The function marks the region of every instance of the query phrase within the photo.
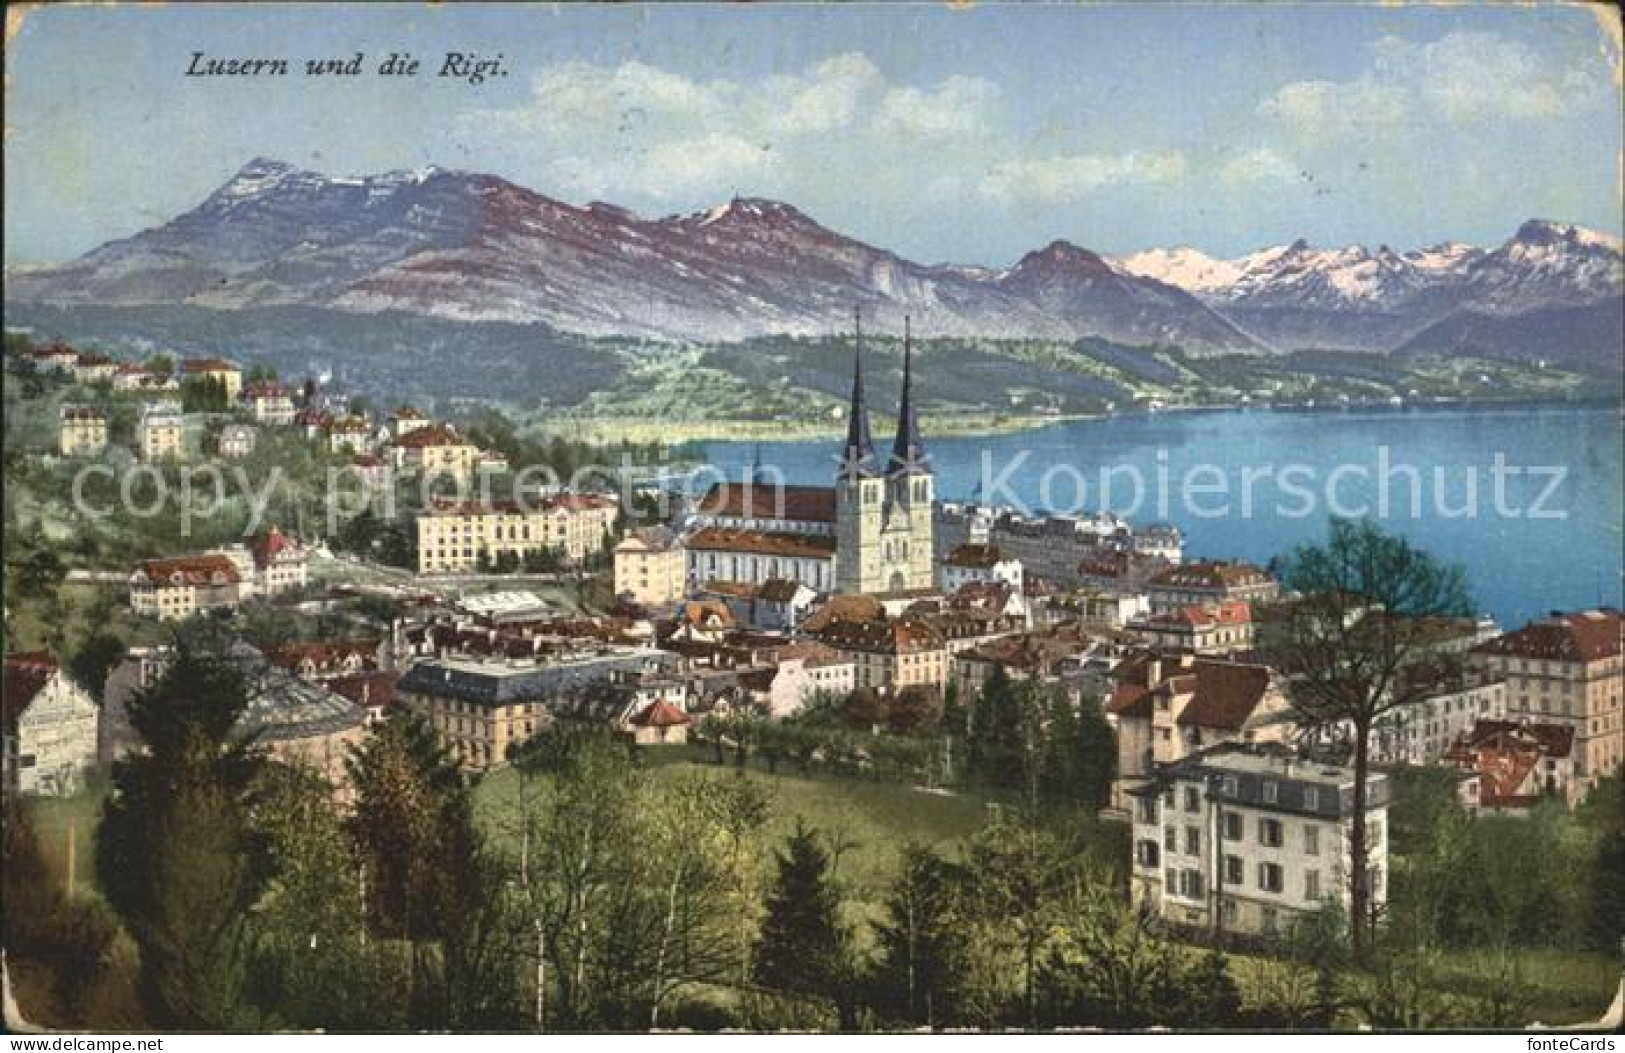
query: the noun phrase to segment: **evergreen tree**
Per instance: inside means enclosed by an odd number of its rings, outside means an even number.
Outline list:
[[[106,803],[98,840],[97,865],[100,886],[141,949],[140,991],[151,1019],[162,1026],[191,1029],[227,1029],[254,1025],[241,996],[243,925],[248,908],[256,899],[263,879],[250,865],[253,836],[248,819],[262,756],[233,731],[247,701],[247,687],[240,667],[219,648],[205,650],[183,636],[168,671],[130,703],[130,721],[147,748],[114,766],[114,794]]]
[[[1116,733],[1106,718],[1098,697],[1086,696],[1081,700],[1076,726],[1074,751],[1075,789],[1072,797],[1091,814],[1096,814],[1110,803],[1112,787],[1117,776],[1118,746]]]
[[[829,999],[842,1008],[843,1025],[850,1026],[852,1016],[848,999],[851,975],[851,934],[839,921],[839,897],[830,872],[830,858],[817,833],[799,822],[777,858],[778,874],[768,897],[756,953],[755,978],[759,984],[793,994],[807,995]]]
[[[876,998],[887,1017],[914,1024],[937,1026],[957,1021],[968,937],[962,902],[968,876],[962,868],[915,844],[904,848],[900,872],[885,900],[886,918],[875,927],[880,954],[873,978]]]

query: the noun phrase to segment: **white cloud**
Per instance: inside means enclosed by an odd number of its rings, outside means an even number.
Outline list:
[[[1350,132],[1379,132],[1431,124],[1468,125],[1483,121],[1551,119],[1592,108],[1600,98],[1600,87],[1578,72],[1549,68],[1526,46],[1493,33],[1454,32],[1423,44],[1390,35],[1373,43],[1370,68],[1347,80],[1306,80],[1285,84],[1259,104],[1258,113],[1307,138],[1327,138]]]
[[[876,120],[876,129],[883,134],[905,137],[919,136],[937,138],[975,132],[989,122],[992,108],[999,94],[997,86],[983,79],[954,75],[944,80],[934,88],[925,90],[910,87],[892,88],[882,100]]]
[[[988,173],[978,188],[982,197],[1003,202],[1025,201],[1051,203],[1075,202],[1104,187],[1117,185],[1174,184],[1184,179],[1189,167],[1186,155],[1179,149],[1149,153],[1067,155],[1007,161],[999,164]]]
[[[993,149],[1003,140],[996,84],[956,74],[922,85],[894,83],[864,54],[850,51],[828,57],[803,70],[771,74],[749,81],[679,75],[634,61],[611,67],[575,62],[548,68],[533,77],[530,96],[518,106],[469,113],[462,127],[476,138],[501,141],[518,167],[546,172],[552,188],[567,195],[642,199],[641,204],[663,206],[688,194],[692,205],[735,192],[795,194],[808,183],[897,190],[900,179],[928,182],[934,171],[912,171],[914,159],[897,155],[922,142],[959,155]]]
[[[1301,168],[1272,147],[1261,147],[1230,155],[1219,164],[1219,173],[1221,180],[1228,184],[1283,183],[1297,180],[1301,173]]]
[[[783,98],[782,111],[773,122],[775,129],[790,135],[823,132],[850,126],[857,118],[863,106],[870,104],[885,91],[885,78],[878,68],[865,56],[859,53],[847,53],[829,58],[805,75],[789,75],[773,79],[766,93],[769,98]]]

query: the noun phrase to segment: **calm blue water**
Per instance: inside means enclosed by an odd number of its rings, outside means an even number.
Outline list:
[[[1436,554],[1465,564],[1478,607],[1510,628],[1553,609],[1622,603],[1622,490],[1622,420],[1618,408],[1566,407],[1324,411],[1214,411],[1119,417],[1059,424],[1012,436],[932,439],[926,421],[926,440],[937,473],[939,498],[971,498],[980,480],[988,500],[1066,511],[1107,507],[1138,522],[1169,521],[1185,530],[1191,555],[1243,558],[1260,563],[1305,541],[1321,539],[1329,514],[1369,514]],[[761,444],[762,458],[791,482],[824,483],[833,476],[835,441]],[[704,447],[710,462],[736,479],[753,458],[754,443],[712,443]],[[1109,492],[1103,493],[1102,468],[1112,469]]]

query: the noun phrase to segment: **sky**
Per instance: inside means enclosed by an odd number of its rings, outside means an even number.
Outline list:
[[[1411,247],[1452,240],[1494,245],[1534,216],[1622,233],[1620,40],[1585,6],[1261,5],[897,5],[423,5],[55,6],[31,12],[7,39],[4,257],[8,265],[62,261],[191,209],[251,158],[265,155],[338,176],[433,165],[495,174],[567,202],[611,201],[649,216],[695,211],[740,195],[785,199],[832,228],[919,260],[1003,266],[1059,237],[1108,254],[1186,244],[1225,257],[1292,240]],[[186,77],[194,51],[211,58],[284,58],[294,66],[289,77]],[[500,59],[505,74],[478,84],[438,75],[446,51]],[[303,76],[305,58],[351,58],[359,51],[369,73],[357,79]],[[390,52],[408,52],[423,64],[416,78],[373,74]]]

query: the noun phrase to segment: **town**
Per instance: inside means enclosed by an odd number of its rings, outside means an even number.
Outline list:
[[[1539,1013],[1596,1016],[1611,995],[1621,893],[1622,612],[1576,608],[1510,627],[1476,614],[1446,565],[1365,524],[1337,523],[1322,546],[1264,568],[1218,554],[1191,555],[1178,525],[1038,514],[940,497],[906,341],[894,436],[873,434],[860,331],[853,334],[851,391],[827,483],[789,483],[763,462],[695,494],[594,484],[527,486],[524,469],[620,453],[526,441],[489,412],[392,409],[230,358],[125,357],[8,331],[5,725],[6,854],[36,852],[66,889],[39,917],[68,917],[97,885],[138,945],[161,925],[104,882],[141,817],[155,759],[188,756],[171,738],[213,734],[219,750],[257,757],[258,797],[328,816],[264,830],[245,812],[236,836],[267,838],[297,866],[354,853],[343,874],[283,873],[265,886],[271,915],[306,909],[287,899],[365,873],[354,917],[289,923],[336,946],[325,965],[398,980],[399,958],[356,966],[367,940],[428,941],[489,998],[390,1008],[376,991],[350,1006],[366,1027],[891,1026],[1396,1026],[1525,1025]],[[180,530],[185,508],[130,512],[129,472],[160,486],[209,465],[289,473],[292,492],[265,509],[234,502]],[[647,918],[655,963],[568,934],[621,902],[607,890],[635,874],[659,877],[673,898]],[[49,992],[67,982],[41,937],[10,954],[27,1010],[92,1022],[93,1004]],[[1595,983],[1559,974],[1532,1003],[1523,962],[1566,944],[1598,948]],[[452,894],[469,930],[452,933],[420,870],[509,867],[505,893],[476,873]],[[593,830],[665,846],[648,862],[581,854]],[[496,979],[466,941],[493,927],[524,948]],[[565,862],[596,866],[604,903],[538,876]],[[242,1026],[172,991],[156,998],[181,1026]],[[302,988],[287,1026],[343,1026],[335,1005]],[[1151,977],[1108,991],[1097,962],[1134,955]],[[368,495],[339,518],[321,482],[338,470]],[[1504,854],[1550,851],[1538,872],[1504,888]],[[1407,553],[1396,580],[1361,579],[1376,551]],[[706,848],[772,831],[747,865]],[[196,945],[197,961],[168,960],[169,983],[219,961]],[[432,792],[427,836],[398,810]],[[70,507],[102,466],[95,516]],[[117,972],[112,927],[91,971]],[[229,669],[233,685],[211,699],[209,668]],[[657,799],[659,824],[621,814]],[[459,831],[487,846],[453,860]],[[432,934],[412,928],[418,910],[437,912]],[[206,781],[223,761],[191,756]],[[289,968],[269,950],[257,968]]]

